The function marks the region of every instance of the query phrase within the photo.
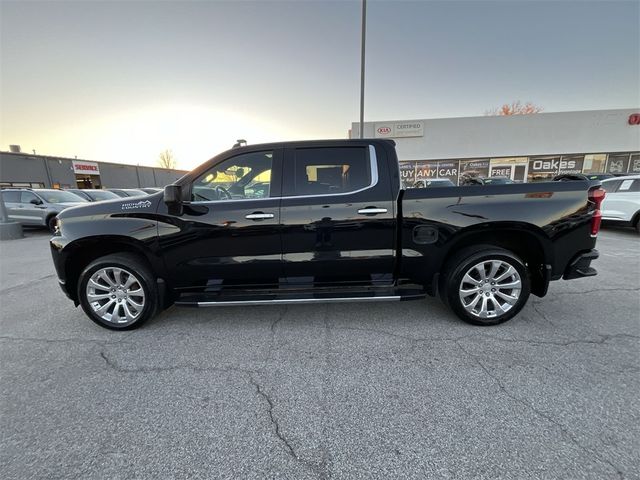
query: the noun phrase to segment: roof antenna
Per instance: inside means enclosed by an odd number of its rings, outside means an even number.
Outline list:
[[[247,145],[247,141],[244,139],[237,139],[235,144],[234,144],[232,148],[239,148]]]

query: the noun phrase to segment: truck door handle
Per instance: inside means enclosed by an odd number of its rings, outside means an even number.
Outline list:
[[[378,214],[387,213],[387,209],[386,208],[366,207],[367,208],[360,209],[358,210],[358,214],[365,215],[374,215]]]
[[[254,213],[248,214],[245,217],[246,219],[257,220],[269,219],[274,218],[274,214],[270,213],[256,212],[252,212]]]

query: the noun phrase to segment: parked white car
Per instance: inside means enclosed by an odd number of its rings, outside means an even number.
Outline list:
[[[633,226],[640,234],[640,175],[632,175],[634,176],[615,177],[602,180],[602,186],[606,191],[606,195],[601,207],[602,211],[602,220],[612,222],[618,222],[622,224]]]

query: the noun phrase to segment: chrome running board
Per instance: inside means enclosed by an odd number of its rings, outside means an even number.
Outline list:
[[[259,300],[221,301],[176,302],[176,305],[189,305],[201,307],[230,306],[264,305],[301,304],[328,303],[360,302],[385,301],[397,301],[401,300],[402,296],[373,296],[369,297],[343,297],[284,299]]]

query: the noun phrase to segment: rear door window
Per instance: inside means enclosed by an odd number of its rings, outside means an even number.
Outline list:
[[[360,190],[372,185],[372,173],[367,147],[319,147],[317,148],[301,148],[295,149],[293,157],[293,165],[286,165],[285,170],[286,174],[294,178],[288,178],[286,196],[326,195],[348,193]]]
[[[3,200],[6,202],[15,203],[19,203],[20,199],[20,192],[18,191],[3,191],[2,194]]]
[[[640,179],[628,179],[622,181],[617,191],[620,192],[639,192],[640,190]]]

